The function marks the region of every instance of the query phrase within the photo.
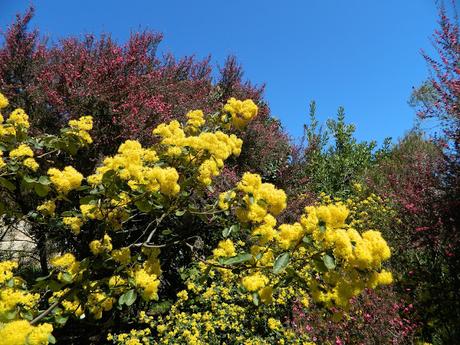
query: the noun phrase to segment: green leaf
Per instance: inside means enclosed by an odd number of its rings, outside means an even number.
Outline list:
[[[327,272],[328,270],[323,261],[319,259],[313,259],[315,266],[316,269],[320,272]]]
[[[231,228],[227,227],[228,228],[224,228],[222,231],[222,235],[225,239],[226,238],[230,235],[231,231]]]
[[[31,183],[36,183],[37,181],[37,179],[33,177],[26,175],[24,175],[23,178],[24,181],[30,184]]]
[[[27,310],[23,310],[25,311],[21,311],[20,316],[21,314],[21,317],[29,321],[31,321],[33,318],[33,316],[31,312]]]
[[[73,282],[73,279],[71,274],[67,272],[64,272],[61,276],[61,281],[67,284],[69,284]]]
[[[334,258],[327,254],[323,256],[323,261],[325,265],[328,270],[333,270],[336,266],[336,264]]]
[[[260,301],[259,296],[260,295],[256,292],[255,291],[252,295],[252,300],[255,306],[259,306]]]
[[[115,171],[111,170],[109,170],[103,174],[102,181],[105,184],[111,184],[113,182],[114,178],[116,175]]]
[[[284,270],[288,264],[290,260],[290,256],[289,252],[285,252],[285,253],[280,254],[276,259],[273,266],[273,273],[276,274],[277,274]]]
[[[232,233],[238,232],[240,230],[240,226],[239,224],[235,224],[231,226],[230,229]]]
[[[56,338],[54,336],[50,334],[48,337],[48,342],[51,344],[56,344]]]
[[[0,177],[0,185],[6,188],[11,191],[14,191],[16,188],[14,184],[5,178],[4,177]]]
[[[137,298],[137,294],[135,290],[133,288],[125,293],[119,298],[118,303],[121,305],[126,304],[124,305],[130,306],[135,302]]]
[[[49,185],[51,184],[51,180],[46,176],[43,175],[39,177],[38,182],[39,183],[43,185]]]
[[[82,197],[79,201],[81,205],[88,204],[90,204],[92,201],[96,199],[96,196],[89,195],[89,196]]]
[[[34,185],[34,190],[38,196],[43,197],[44,197],[49,193],[50,189],[47,185],[37,184]]]
[[[56,323],[60,324],[61,325],[65,325],[68,319],[68,316],[56,315],[55,318]]]
[[[253,259],[253,257],[251,254],[247,253],[241,253],[237,255],[236,256],[224,259],[220,262],[225,265],[230,265],[242,263]]]
[[[176,210],[175,214],[178,218],[179,217],[183,216],[186,212],[186,210]]]
[[[146,200],[140,200],[136,202],[135,201],[135,206],[142,212],[149,212],[151,210],[151,206],[149,202]]]
[[[311,244],[312,243],[312,239],[308,236],[304,236],[302,240],[303,242],[307,244]]]
[[[11,311],[10,311],[5,314],[4,314],[7,320],[11,320],[15,319],[17,315],[17,311],[15,310]]]
[[[235,224],[229,227],[224,229],[222,232],[223,237],[226,238],[232,233],[238,232],[239,230],[240,229],[238,224]]]
[[[162,235],[166,235],[165,236],[172,234],[172,230],[168,229],[166,229],[162,231]]]

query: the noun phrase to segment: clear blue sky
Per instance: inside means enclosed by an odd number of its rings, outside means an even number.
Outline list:
[[[301,136],[310,100],[317,100],[319,121],[335,116],[337,106],[344,105],[348,121],[356,123],[358,140],[376,139],[380,141],[386,136],[399,137],[412,126],[415,116],[414,110],[407,105],[412,87],[420,84],[428,75],[427,66],[420,54],[420,49],[431,51],[430,37],[437,25],[437,12],[434,0],[289,0],[283,1],[267,0],[225,1],[221,0],[169,1],[138,0],[124,1],[81,0],[77,1],[35,0],[36,15],[31,24],[54,41],[69,35],[81,35],[87,33],[109,33],[120,42],[125,42],[131,31],[148,28],[165,34],[159,52],[172,52],[175,56],[194,55],[204,57],[211,53],[213,64],[222,64],[228,54],[235,54],[244,67],[246,78],[257,84],[266,83],[266,97],[271,107],[273,115],[279,118],[292,137]],[[0,29],[4,30],[13,20],[14,14],[25,9],[31,1],[19,0],[0,0]]]

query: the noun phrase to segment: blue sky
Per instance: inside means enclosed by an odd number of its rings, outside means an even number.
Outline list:
[[[293,137],[301,136],[303,123],[307,121],[309,100],[317,101],[318,119],[322,122],[335,115],[339,106],[345,106],[347,120],[358,126],[356,135],[359,140],[377,139],[380,143],[387,135],[398,139],[414,124],[415,112],[407,103],[413,86],[419,85],[428,75],[428,68],[420,53],[420,49],[432,51],[430,38],[437,25],[437,12],[434,0],[289,0],[283,1],[267,0],[225,1],[221,0],[169,1],[137,0],[127,1],[111,0],[87,1],[34,0],[36,15],[31,24],[54,41],[69,35],[82,35],[86,33],[109,33],[120,42],[124,42],[132,30],[151,29],[165,34],[159,52],[171,52],[177,56],[194,55],[201,58],[211,54],[214,65],[222,64],[228,54],[236,55],[243,65],[246,78],[257,84],[266,83],[266,97],[274,114]],[[19,0],[0,0],[0,29],[4,30],[12,21],[16,13],[24,10],[31,1]]]

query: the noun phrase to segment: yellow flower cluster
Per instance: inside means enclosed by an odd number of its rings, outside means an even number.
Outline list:
[[[102,290],[98,290],[100,291],[93,292],[89,294],[87,304],[86,306],[95,319],[99,319],[102,318],[103,311],[109,311],[113,308],[114,299],[106,294]]]
[[[196,136],[187,136],[178,121],[173,121],[168,124],[161,124],[153,130],[153,134],[158,135],[162,138],[161,143],[167,148],[166,155],[179,156],[184,152],[193,151],[186,156],[188,161],[198,165],[198,180],[205,185],[210,185],[213,177],[218,176],[225,160],[232,155],[238,156],[241,151],[242,141],[234,135],[228,135],[220,131],[212,132],[202,132]]]
[[[188,120],[187,121],[187,125],[195,130],[204,125],[205,123],[204,115],[202,110],[194,110],[187,113],[186,116]]]
[[[25,144],[21,144],[19,147],[10,151],[9,156],[11,158],[34,157],[33,156],[33,152],[31,148],[27,145]]]
[[[136,286],[142,289],[142,295],[144,299],[149,300],[158,300],[158,289],[160,282],[156,274],[150,274],[143,268],[137,268],[134,272],[134,278]]]
[[[131,260],[131,255],[130,250],[128,247],[124,247],[124,248],[117,249],[112,251],[111,255],[114,260],[119,263],[123,265],[124,265],[128,264]]]
[[[4,334],[6,338],[10,330],[9,324],[14,324],[18,318],[24,314],[33,315],[37,310],[35,309],[40,298],[40,294],[29,293],[25,288],[24,281],[18,277],[14,277],[13,272],[18,266],[16,262],[10,261],[0,262],[0,335]],[[2,338],[2,344],[5,343],[5,338]]]
[[[54,216],[56,208],[56,205],[54,200],[48,200],[41,204],[42,205],[37,206],[37,211],[41,213],[46,216]]]
[[[1,262],[0,263],[0,285],[3,284],[9,280],[13,278],[13,270],[17,268],[18,266],[17,262],[13,261],[3,261]]]
[[[97,169],[97,173],[88,177],[88,182],[94,185],[100,184],[104,174],[110,171],[114,171],[122,180],[126,181],[132,190],[136,190],[142,187],[151,192],[155,192],[159,191],[165,195],[171,196],[175,195],[180,191],[180,187],[178,183],[179,176],[175,168],[154,166],[159,159],[156,152],[152,149],[144,149],[138,141],[128,140],[120,145],[117,155],[105,159],[103,165]]]
[[[17,136],[17,131],[24,132],[28,129],[30,125],[28,121],[28,116],[23,109],[18,108],[10,113],[9,117],[6,122],[6,124],[3,123],[4,119],[0,112],[0,138],[7,137],[5,138]],[[7,107],[9,103],[7,99],[4,95],[0,93],[0,110]]]
[[[114,344],[121,345],[150,345],[149,336],[151,334],[151,330],[148,328],[144,329],[138,330],[133,329],[128,333],[123,333],[115,335],[109,334],[107,338],[108,341],[112,341]]]
[[[148,256],[142,265],[137,264],[134,268],[132,275],[136,286],[142,290],[142,296],[146,301],[154,300],[158,300],[158,290],[160,283],[159,277],[161,274],[160,262],[158,258],[160,251],[156,249],[143,248],[143,253]]]
[[[97,240],[93,240],[89,245],[91,251],[93,255],[97,256],[98,255],[112,251],[112,244],[110,236],[107,234],[105,234],[102,240],[102,241]]]
[[[282,212],[286,206],[286,195],[284,191],[276,188],[271,183],[262,183],[261,177],[257,174],[249,173],[245,173],[236,187],[237,191],[243,194],[241,198],[239,198],[241,204],[236,208],[236,214],[239,220],[245,223],[249,222],[256,223],[272,223],[272,219],[266,216],[270,214],[276,216]],[[235,194],[229,193],[227,191],[225,203],[221,202],[221,207],[226,208],[231,199],[235,199]]]
[[[39,164],[36,162],[34,158],[27,158],[23,161],[23,165],[31,170],[35,172],[39,168]]]
[[[92,220],[96,219],[100,220],[104,219],[104,215],[101,210],[97,205],[91,204],[82,204],[81,206],[80,204],[80,209],[83,219],[92,219]]]
[[[16,128],[22,128],[27,129],[30,127],[29,120],[28,122],[29,118],[28,116],[23,109],[19,108],[16,108],[10,115],[7,121],[7,123],[11,124]]]
[[[4,324],[0,324],[0,337],[2,344],[7,345],[45,345],[49,344],[49,339],[53,330],[53,326],[47,323],[41,324],[37,326],[32,326],[28,321],[24,320],[17,320]]]
[[[83,224],[83,220],[81,218],[77,217],[63,217],[62,219],[63,223],[69,227],[75,235],[78,235],[80,233],[80,229]]]
[[[9,104],[8,100],[1,92],[0,94],[0,110],[7,107]]]
[[[56,168],[51,168],[48,170],[48,174],[50,177],[50,179],[53,184],[58,192],[62,194],[67,194],[71,191],[76,189],[80,187],[83,179],[83,175],[74,168],[70,166],[66,166],[62,171]]]
[[[230,206],[230,202],[236,197],[236,192],[234,191],[226,191],[228,192],[223,192],[219,194],[219,199],[218,204],[219,208],[223,210],[227,210]]]
[[[217,248],[213,250],[213,255],[216,257],[231,257],[236,255],[235,247],[233,243],[234,242],[229,239],[221,241],[220,241]]]
[[[248,276],[247,276],[242,279],[242,284],[245,288],[247,290],[251,292],[257,291],[265,287],[269,280],[268,278],[259,272],[256,273]]]
[[[91,137],[88,132],[89,131],[93,128],[93,120],[92,116],[83,116],[76,120],[70,120],[69,123],[70,129],[67,133],[81,139],[85,144],[91,144],[93,141]]]
[[[66,253],[63,255],[54,257],[50,261],[51,266],[56,267],[59,271],[58,275],[58,279],[62,282],[67,284],[71,282],[79,279],[82,272],[80,268],[80,263],[76,259],[74,255],[70,253]]]
[[[232,124],[235,128],[242,129],[256,116],[258,112],[258,108],[256,104],[252,100],[248,99],[243,101],[237,100],[234,98],[230,98],[224,106],[223,109],[224,114],[223,117],[224,122],[227,121],[226,116],[230,114],[230,119]]]

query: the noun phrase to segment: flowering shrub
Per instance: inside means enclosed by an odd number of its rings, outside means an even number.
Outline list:
[[[226,168],[239,174],[244,171],[252,171],[274,180],[279,177],[279,168],[286,164],[290,152],[289,139],[278,121],[271,118],[269,108],[263,99],[263,87],[255,86],[243,79],[243,70],[234,57],[229,57],[222,68],[214,74],[210,59],[197,60],[192,57],[176,58],[171,55],[159,56],[156,49],[162,40],[162,35],[156,32],[146,31],[133,33],[125,44],[119,44],[108,35],[86,35],[82,37],[67,37],[51,44],[42,44],[38,30],[29,30],[28,26],[34,12],[32,7],[24,15],[20,15],[5,32],[0,49],[0,89],[7,96],[14,107],[28,108],[32,133],[56,133],[71,119],[75,119],[78,114],[91,114],[93,118],[92,138],[94,142],[87,150],[79,152],[86,158],[73,162],[75,168],[86,174],[91,173],[101,157],[112,154],[125,139],[134,139],[145,145],[150,145],[156,139],[150,135],[152,128],[175,119],[182,122],[187,121],[186,115],[189,109],[201,109],[207,113],[218,112],[230,98],[251,99],[259,105],[258,116],[237,135],[245,141],[242,154],[227,161]],[[218,76],[213,83],[212,75]]]
[[[277,225],[276,217],[286,208],[286,194],[256,174],[245,173],[235,187],[221,193],[216,201],[206,197],[214,178],[220,174],[227,158],[241,154],[242,141],[236,135],[225,133],[231,128],[241,129],[258,115],[258,107],[250,100],[230,99],[220,112],[208,115],[198,110],[187,113],[185,124],[175,120],[158,125],[153,131],[157,143],[147,148],[135,140],[128,140],[120,145],[116,153],[105,158],[91,175],[84,176],[72,166],[78,152],[87,149],[91,142],[92,116],[85,116],[72,121],[56,135],[28,136],[28,115],[21,109],[15,109],[1,125],[2,155],[0,177],[2,195],[13,202],[5,203],[3,212],[40,244],[40,260],[43,276],[30,285],[11,272],[17,266],[12,260],[1,263],[2,299],[5,303],[0,332],[6,344],[45,344],[54,342],[54,337],[65,340],[65,332],[85,324],[86,334],[78,337],[94,342],[111,341],[117,344],[158,343],[209,343],[227,341],[254,343],[307,343],[308,336],[297,337],[284,321],[294,300],[298,300],[306,306],[310,303],[347,310],[353,297],[358,295],[367,287],[390,284],[393,276],[381,266],[390,256],[390,248],[377,230],[355,230],[348,208],[341,202],[308,207],[297,223]],[[206,231],[220,232],[214,238],[225,237],[216,243],[203,243],[204,234],[194,231],[201,224]],[[183,276],[185,290],[177,284],[171,289],[164,289],[179,274]],[[118,332],[134,321],[147,326],[124,333]],[[8,101],[2,96],[2,110],[8,106]],[[55,252],[54,248],[66,248],[65,252]],[[174,297],[171,308],[166,302]]]

